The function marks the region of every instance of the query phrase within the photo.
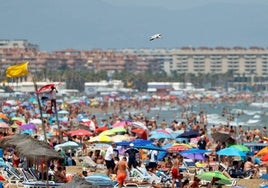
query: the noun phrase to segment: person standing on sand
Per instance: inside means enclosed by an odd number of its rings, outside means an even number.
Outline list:
[[[116,148],[116,144],[113,142],[109,148],[108,146],[108,148],[105,155],[105,162],[107,169],[107,176],[110,176],[113,171],[113,170],[115,166],[115,160],[114,149]]]
[[[180,180],[179,181],[180,186],[181,184],[181,178],[182,178],[180,173],[179,172],[179,168],[180,162],[177,155],[173,155],[173,165],[171,169],[172,181],[172,186],[170,187],[174,188],[176,187],[175,184],[176,179]]]
[[[54,110],[56,107],[56,93],[58,92],[57,89],[53,86],[51,86],[50,95],[51,104],[50,105],[51,109],[50,107],[51,114],[54,106]]]
[[[117,178],[118,186],[119,188],[123,187],[123,185],[127,176],[127,171],[129,168],[127,162],[127,158],[125,157],[123,157],[122,160],[119,161],[116,165],[114,169],[114,171],[117,171]]]
[[[128,156],[128,166],[131,170],[132,166],[134,168],[136,168],[138,164],[137,160],[137,156],[139,153],[139,149],[138,151],[135,147],[134,149],[134,144],[132,143],[129,144],[130,148],[125,151],[125,152]]]

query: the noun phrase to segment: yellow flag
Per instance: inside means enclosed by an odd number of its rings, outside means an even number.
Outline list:
[[[28,74],[28,62],[24,62],[20,64],[7,67],[6,72],[6,77],[10,78],[24,76]]]

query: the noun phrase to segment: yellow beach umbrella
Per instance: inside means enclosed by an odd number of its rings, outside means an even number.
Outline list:
[[[117,134],[115,133],[110,130],[106,130],[104,131],[99,134],[100,136],[102,135],[109,136]]]
[[[257,156],[261,156],[266,154],[267,152],[268,154],[268,146],[265,147],[259,151],[256,155]]]
[[[0,119],[9,120],[9,119],[5,114],[1,113],[0,114]]]
[[[112,140],[109,136],[103,135],[100,135],[90,138],[89,142],[92,142],[90,143],[95,142],[111,142]]]
[[[113,142],[117,142],[128,141],[129,140],[129,136],[125,135],[114,135],[116,136],[112,136],[111,139]]]

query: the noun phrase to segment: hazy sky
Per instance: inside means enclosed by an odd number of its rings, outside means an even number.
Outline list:
[[[179,48],[185,46],[192,46],[196,47],[205,46],[211,47],[220,46],[224,46],[228,47],[239,46],[247,47],[254,46],[268,47],[268,0],[0,0],[0,39],[26,39],[33,43],[38,44],[41,50],[48,51],[65,49],[69,48],[89,50],[94,48],[105,49],[140,48]],[[149,42],[149,36],[160,32],[164,38]]]

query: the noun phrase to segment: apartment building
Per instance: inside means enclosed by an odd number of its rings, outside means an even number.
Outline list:
[[[252,47],[248,48],[238,47],[231,48],[221,47],[212,48],[204,47],[196,48],[188,47],[184,47],[179,49],[162,50],[156,49],[139,49],[141,50],[133,49],[129,49],[121,50],[125,53],[140,56],[140,57],[153,58],[161,65],[162,70],[169,74],[173,71],[175,71],[178,73],[191,73],[195,74],[202,73],[204,74],[209,73],[217,73],[215,74],[224,73],[231,71],[235,75],[253,75],[259,76],[268,77],[268,49],[257,47]]]
[[[65,68],[72,70],[92,70],[96,72],[103,71],[117,71],[119,72],[124,71],[128,71],[134,73],[139,73],[148,70],[151,66],[155,69],[156,66],[152,66],[155,62],[133,55],[129,55],[116,51],[109,50],[105,51],[100,50],[80,51],[72,49],[68,49],[49,53],[39,51],[35,49],[19,48],[0,48],[0,67],[3,72],[7,67],[23,61],[29,61],[28,69],[32,72],[48,70],[57,70]]]
[[[37,49],[35,50],[39,49],[38,45],[34,44],[31,43],[26,40],[18,39],[20,40],[0,40],[0,48],[18,48],[33,49]]]
[[[170,75],[172,72],[183,73],[203,74],[210,73],[216,74],[230,72],[235,76],[254,77],[261,77],[268,78],[268,48],[252,47],[248,48],[238,47],[229,48],[223,47],[214,47],[216,48],[202,47],[197,48],[189,47],[185,47],[174,49],[134,49],[112,50],[103,50],[95,49],[86,51],[82,51],[71,49],[62,50],[49,53],[39,51],[38,46],[30,43],[26,40],[16,40],[12,41],[6,40],[0,40],[0,68],[3,70],[9,66],[22,61],[30,61],[29,67],[31,71],[52,70],[59,69],[65,67],[74,70],[78,70],[111,71],[128,71],[133,73],[137,73],[146,71],[157,72],[163,71]]]

